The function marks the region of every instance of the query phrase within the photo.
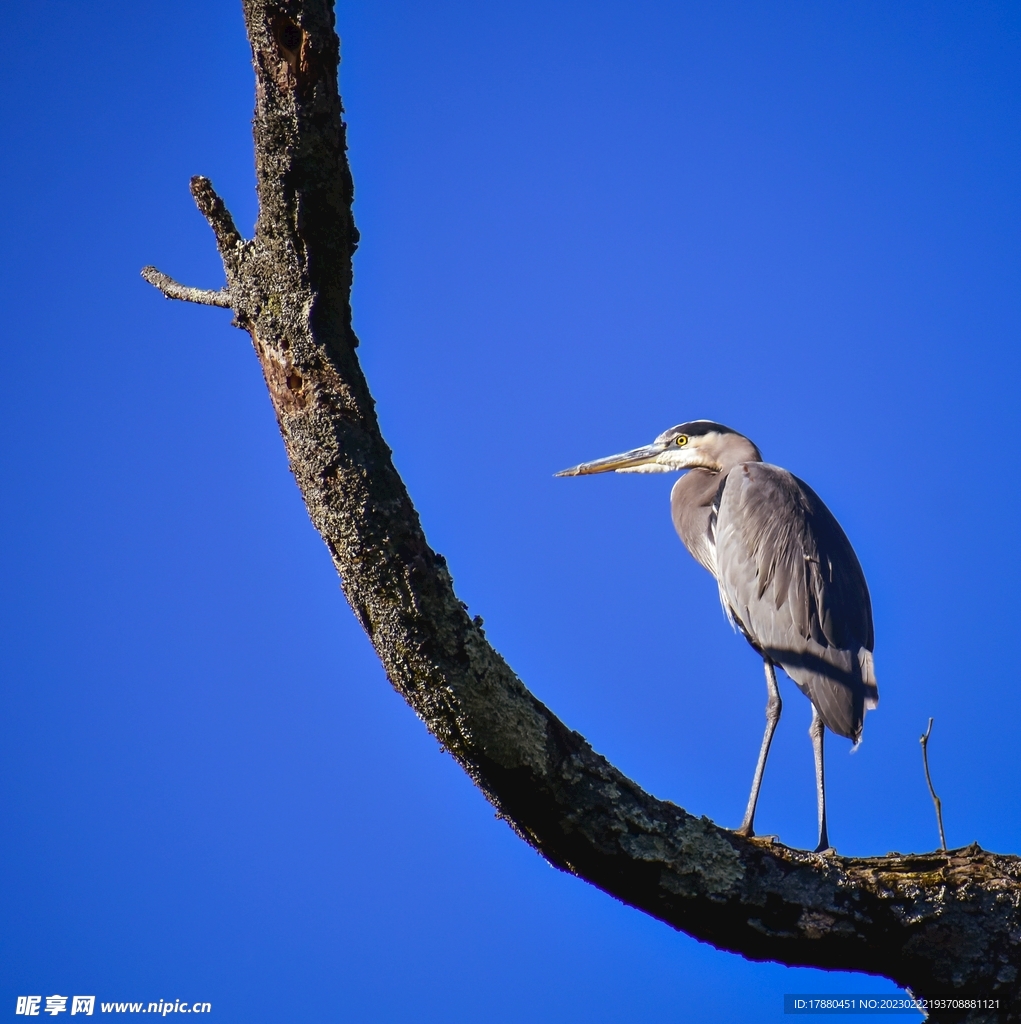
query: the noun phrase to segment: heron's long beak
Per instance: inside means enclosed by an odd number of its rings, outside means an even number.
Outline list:
[[[556,473],[555,477],[561,477],[594,474],[612,471],[625,471],[631,468],[653,463],[663,450],[663,445],[654,443],[628,452],[607,457],[575,466]]]

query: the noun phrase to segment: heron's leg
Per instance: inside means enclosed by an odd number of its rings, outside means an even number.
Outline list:
[[[819,841],[815,852],[822,852],[830,848],[827,831],[825,797],[824,762],[824,733],[825,727],[819,711],[813,703],[813,716],[809,731],[812,741],[814,754],[817,791],[817,799],[819,830]]]
[[[766,727],[754,776],[749,800],[743,821],[737,831],[746,836],[753,836],[753,821],[765,766],[773,735],[781,713],[782,703],[773,665],[769,660],[764,661],[768,695],[766,710]]]

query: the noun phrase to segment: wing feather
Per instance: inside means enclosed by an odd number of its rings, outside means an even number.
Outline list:
[[[866,707],[875,707],[878,697],[872,660],[874,637],[870,597],[861,566],[842,528],[814,491],[787,471],[765,463],[749,462],[733,467],[720,489],[715,527],[717,574],[722,598],[747,638],[766,657],[781,666],[818,708],[827,726],[835,733],[859,740]]]

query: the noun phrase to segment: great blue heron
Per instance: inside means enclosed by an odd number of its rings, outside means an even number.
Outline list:
[[[824,728],[859,742],[866,710],[876,708],[878,697],[873,661],[874,634],[869,593],[859,561],[838,522],[812,489],[786,470],[763,462],[759,450],[748,438],[721,424],[700,419],[675,426],[658,436],[651,445],[563,470],[557,477],[608,472],[654,473],[688,471],[671,488],[671,508],[674,527],[691,555],[716,578],[725,613],[764,659],[768,696],[765,729],[745,816],[737,832],[752,837],[755,811],[766,760],[782,706],[774,668],[779,664],[813,704],[811,732],[815,761],[819,828],[818,852],[829,849],[826,819],[823,748]]]

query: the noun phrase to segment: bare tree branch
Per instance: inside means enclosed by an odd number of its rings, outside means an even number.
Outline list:
[[[929,768],[927,752],[927,746],[933,724],[933,718],[930,716],[926,732],[919,738],[922,749],[924,770],[927,783],[935,809],[940,839],[941,850],[946,853],[947,849],[943,824],[941,799],[937,796],[932,783]]]
[[[236,259],[244,244],[244,240],[236,228],[232,217],[223,201],[215,191],[210,180],[202,176],[193,176],[190,181],[190,190],[198,208],[209,224],[214,234],[221,257],[225,260]]]
[[[145,266],[140,273],[143,279],[161,291],[166,298],[225,308],[231,308],[231,302],[227,289],[213,290],[202,289],[182,285],[152,266]]]
[[[974,1006],[969,1021],[1021,1020],[1021,860],[972,847],[943,853],[855,859],[811,854],[739,835],[648,794],[599,755],[527,691],[456,597],[445,560],[431,549],[378,426],[372,399],[358,362],[350,310],[351,260],[358,238],[351,214],[352,190],[337,82],[339,48],[330,0],[242,0],[256,75],[255,148],[260,211],[254,239],[244,242],[207,179],[192,179],[193,195],[215,232],[237,321],[252,335],[294,473],[312,519],[333,557],[347,598],[379,654],[391,682],[517,833],[550,862],[692,936],[748,958],[884,975],[922,995],[953,994],[998,1000],[999,1010]],[[931,1019],[956,1019],[940,1010]]]

